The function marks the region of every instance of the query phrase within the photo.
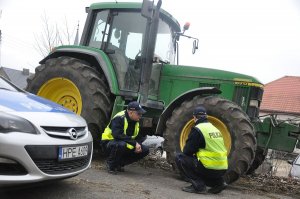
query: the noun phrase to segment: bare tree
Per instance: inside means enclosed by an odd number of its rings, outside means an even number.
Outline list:
[[[61,29],[59,25],[60,24],[54,23],[56,24],[51,24],[49,19],[45,12],[41,18],[42,22],[43,25],[42,30],[39,34],[35,34],[35,41],[36,43],[35,48],[42,57],[44,57],[48,55],[53,49],[54,48],[60,45],[69,45],[73,42],[71,42],[72,38],[74,38],[74,34],[76,30],[76,24],[74,27],[72,31],[70,31],[70,27],[69,27],[67,18],[65,16],[65,20],[63,25]]]

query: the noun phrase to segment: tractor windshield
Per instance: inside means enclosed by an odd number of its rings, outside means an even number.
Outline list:
[[[140,12],[138,11],[102,10],[94,15],[94,24],[88,40],[88,46],[102,49],[109,57],[115,69],[120,90],[125,90],[137,92],[139,88],[141,68],[141,55],[147,22],[145,18],[141,16]],[[156,58],[165,63],[174,63],[175,51],[172,42],[172,30],[170,26],[161,19],[159,25],[155,50],[154,54]],[[158,81],[159,76],[157,78],[153,81]]]

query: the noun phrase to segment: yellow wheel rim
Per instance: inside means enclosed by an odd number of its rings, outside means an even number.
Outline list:
[[[231,138],[230,133],[227,128],[225,124],[217,118],[212,116],[208,116],[208,121],[210,122],[222,133],[225,145],[227,149],[227,150],[228,155],[231,149]],[[187,139],[191,129],[194,125],[194,120],[192,119],[188,121],[182,130],[180,136],[180,148],[182,152],[185,145]]]
[[[61,105],[75,113],[79,115],[81,114],[82,108],[82,101],[81,96],[79,90],[75,84],[71,81],[69,79],[63,78],[59,77],[61,78],[55,78],[51,79],[42,85],[37,94],[38,95],[42,97],[46,98]]]

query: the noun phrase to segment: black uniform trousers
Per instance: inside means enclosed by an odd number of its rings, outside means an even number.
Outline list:
[[[189,179],[193,186],[196,190],[202,190],[206,188],[206,186],[212,187],[216,186],[223,185],[224,181],[223,177],[226,172],[226,170],[214,170],[205,168],[201,162],[195,157],[188,156],[182,153],[178,153],[176,156],[175,161],[178,168],[181,173],[184,177]]]
[[[108,154],[107,162],[108,166],[112,169],[114,169],[120,166],[122,167],[126,165],[128,165],[137,161],[143,158],[149,154],[149,148],[146,146],[141,144],[142,152],[140,153],[135,153],[134,150],[136,149],[131,149],[127,148],[126,143],[127,142],[121,141],[112,140],[108,142],[106,146],[106,150]]]

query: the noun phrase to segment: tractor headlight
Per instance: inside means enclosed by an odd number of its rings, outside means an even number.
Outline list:
[[[0,133],[1,133],[20,132],[34,134],[38,134],[38,132],[37,130],[32,123],[25,119],[14,115],[2,112],[0,112]]]
[[[258,108],[259,103],[258,100],[250,100],[249,105],[250,106]]]

